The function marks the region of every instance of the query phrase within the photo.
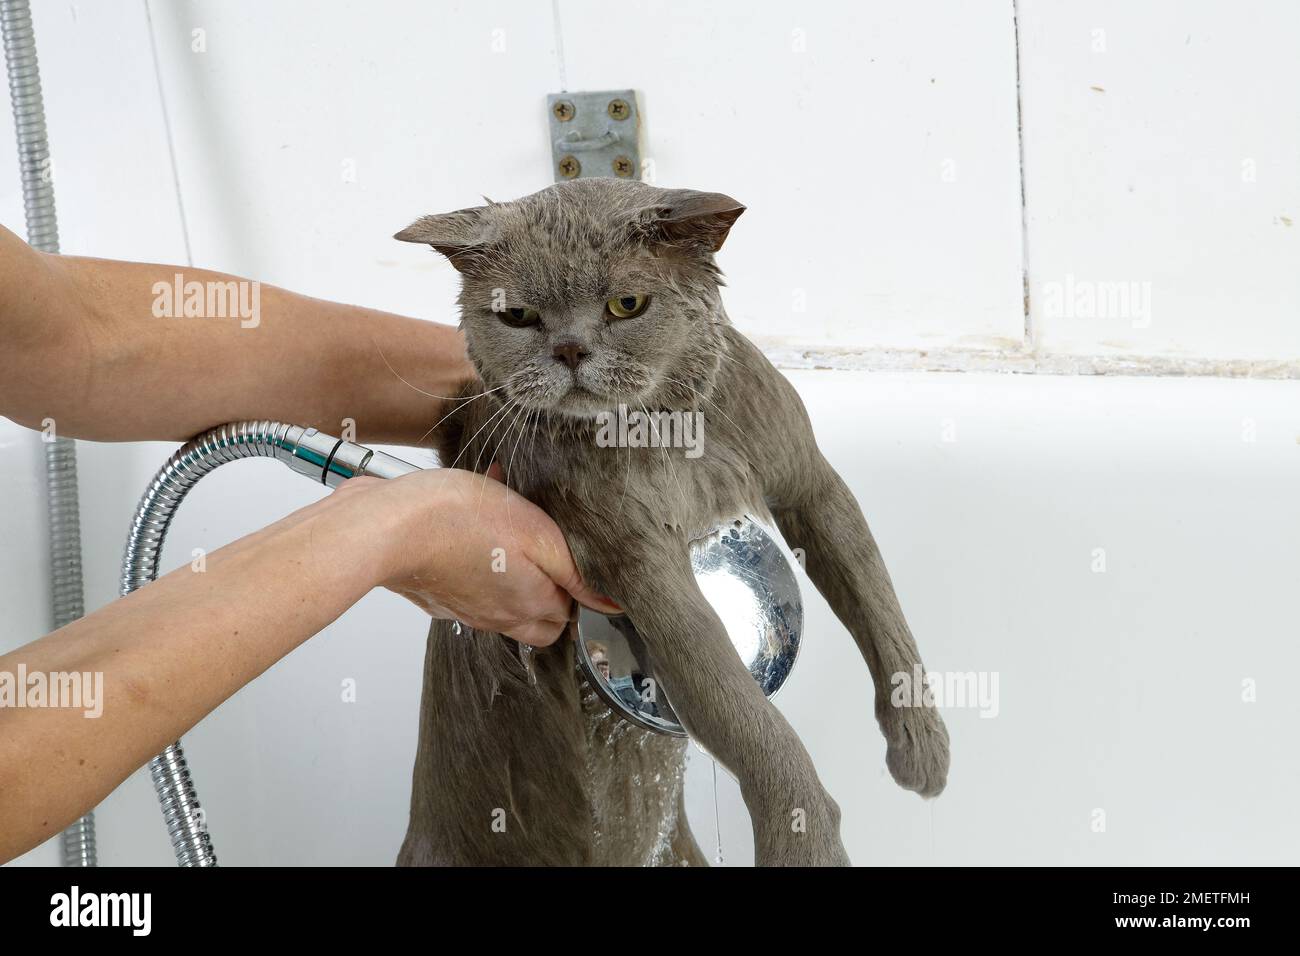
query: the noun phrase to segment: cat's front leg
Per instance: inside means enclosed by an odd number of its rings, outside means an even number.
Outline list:
[[[568,529],[570,544],[587,581],[594,581],[623,607],[645,643],[661,688],[689,734],[737,777],[753,822],[756,862],[760,865],[843,865],[849,863],[839,836],[839,808],[821,785],[809,755],[783,716],[770,704],[738,656],[721,621],[698,588],[690,566],[687,544],[665,531],[651,538],[637,532],[637,542],[611,542],[605,528],[602,548]]]
[[[942,720],[932,703],[926,704],[922,695],[898,695],[907,699],[896,706],[893,691],[902,674],[909,683],[924,673],[919,651],[906,622],[882,558],[858,504],[844,482],[819,453],[813,450],[811,468],[804,462],[799,483],[769,504],[787,544],[804,552],[807,573],[856,642],[871,672],[875,689],[875,713],[887,743],[886,763],[897,784],[928,798],[938,795],[945,787],[949,765],[949,738]]]

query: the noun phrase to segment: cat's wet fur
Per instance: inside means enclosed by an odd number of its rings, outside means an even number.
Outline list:
[[[461,325],[482,383],[467,388],[455,411],[435,432],[442,464],[482,471],[498,461],[510,486],[543,507],[560,526],[586,582],[624,606],[652,656],[655,670],[687,730],[738,778],[752,821],[759,864],[838,864],[848,862],[839,837],[839,812],[795,734],[750,677],[691,574],[687,542],[744,513],[776,523],[790,546],[804,550],[807,572],[856,641],[870,669],[889,770],[901,785],[930,797],[943,790],[948,766],[948,736],[934,707],[891,707],[891,674],[912,672],[921,663],[874,540],[851,493],[818,450],[796,391],[724,315],[714,255],[744,207],[726,196],[611,179],[561,183],[520,200],[422,218],[397,237],[434,246],[462,273]],[[685,743],[620,724],[582,683],[569,639],[526,655],[507,639],[435,623],[430,633],[409,828],[399,864],[703,864],[685,821],[682,790]],[[699,412],[706,426],[700,457],[661,447],[600,447],[598,413],[627,410]],[[613,319],[607,299],[648,294],[643,315]],[[514,327],[524,309],[536,311],[539,324]]]

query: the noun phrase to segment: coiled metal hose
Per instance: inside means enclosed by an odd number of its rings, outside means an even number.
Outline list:
[[[121,590],[123,596],[156,579],[165,536],[181,503],[198,481],[221,465],[247,458],[274,458],[312,480],[333,488],[357,475],[391,478],[419,469],[415,466],[380,452],[303,427],[272,421],[247,421],[218,426],[196,437],[173,454],[150,482],[134,514],[123,560]],[[178,740],[150,762],[149,769],[179,866],[218,866],[205,818],[181,744]]]
[[[28,243],[40,252],[57,253],[60,249],[40,77],[28,0],[1,0],[0,15],[8,83],[15,123]],[[49,534],[52,570],[52,611],[56,630],[84,615],[76,449],[74,441],[55,436],[45,442]],[[64,866],[86,866],[98,865],[93,811],[66,829],[62,836]]]
[[[3,39],[9,88],[16,129],[28,239],[31,246],[42,251],[58,253],[58,235],[41,85],[28,0],[3,0],[0,4],[0,24],[3,28]]]
[[[157,578],[162,548],[171,523],[182,501],[199,480],[222,464],[243,458],[274,457],[276,442],[285,435],[289,426],[268,421],[243,423],[213,429],[191,441],[172,455],[148,486],[135,512],[124,555],[120,591],[124,596]],[[174,853],[179,866],[218,866],[205,818],[181,743],[178,739],[149,763],[149,770]]]

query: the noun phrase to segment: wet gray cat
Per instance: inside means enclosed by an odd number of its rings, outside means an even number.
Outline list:
[[[432,245],[462,274],[461,325],[483,385],[469,390],[435,437],[442,463],[484,471],[497,459],[509,485],[545,509],[562,528],[584,580],[622,605],[643,638],[674,709],[690,734],[735,775],[752,818],[758,864],[847,864],[839,833],[840,814],[797,736],[752,680],[691,573],[687,542],[741,514],[775,521],[789,545],[805,551],[807,572],[859,646],[875,685],[875,714],[887,742],[887,765],[899,785],[930,797],[943,790],[949,761],[947,732],[933,707],[891,707],[891,675],[922,666],[881,557],[856,501],[816,446],[807,415],[794,389],[724,315],[714,254],[745,207],[726,196],[612,179],[588,179],[559,184],[522,199],[422,218],[395,238]],[[399,864],[703,864],[681,809],[685,742],[637,730],[623,731],[576,671],[572,640],[523,656],[517,644],[496,634],[454,633],[448,622],[435,622],[429,637],[409,827]],[[699,457],[660,447],[600,447],[597,415],[627,409],[697,411],[707,425]]]

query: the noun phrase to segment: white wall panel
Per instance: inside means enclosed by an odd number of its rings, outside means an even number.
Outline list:
[[[1097,0],[1087,3],[1020,0],[1027,202],[1032,315],[1041,348],[1059,353],[1300,360],[1300,79],[1295,47],[1300,31],[1300,6],[1287,0],[1228,3],[1217,0]],[[1148,297],[1149,309],[1089,309],[1085,298],[1103,282],[1133,288]],[[1067,285],[1076,292],[1076,308],[1052,304]]]
[[[742,329],[787,343],[916,347],[1016,345],[1023,331],[1012,23],[1009,4],[918,6],[629,2],[616,7],[561,1],[558,35],[547,4],[266,4],[239,2],[154,6],[195,254],[199,262],[316,294],[449,320],[455,274],[423,250],[400,246],[388,237],[413,216],[531,192],[552,181],[543,102],[547,92],[567,89],[639,88],[645,97],[649,154],[661,184],[724,190],[751,206],[721,258],[731,278],[728,306]],[[194,53],[198,29],[207,52]]]
[[[636,87],[645,91],[650,145],[660,183],[721,190],[749,205],[719,258],[731,284],[725,296],[731,316],[744,331],[781,342],[847,349],[873,345],[912,348],[951,346],[1002,347],[1019,345],[1023,330],[1014,43],[1010,3],[744,3],[621,3],[615,9],[594,0],[561,0],[567,78],[572,89]]]

